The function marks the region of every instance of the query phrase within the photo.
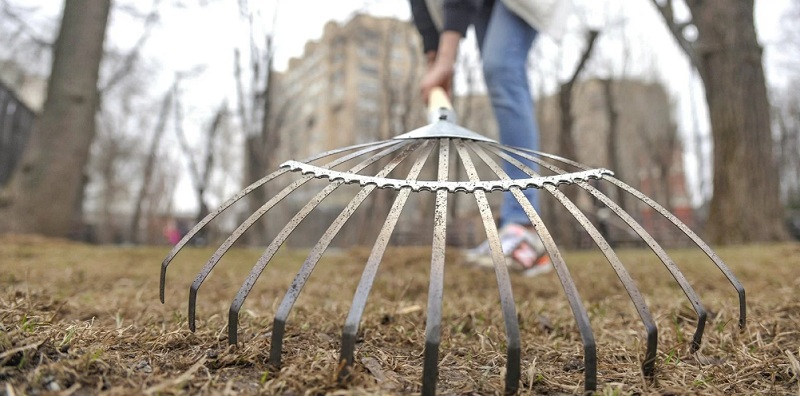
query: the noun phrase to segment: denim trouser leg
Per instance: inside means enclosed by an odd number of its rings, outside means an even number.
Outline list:
[[[485,7],[492,7],[491,13],[481,12],[482,17],[475,21],[476,33],[483,63],[483,72],[494,113],[498,123],[501,144],[537,150],[539,146],[539,136],[530,89],[528,82],[526,66],[528,54],[537,35],[537,31],[523,20],[514,14],[499,0],[487,1],[483,2]],[[510,223],[529,224],[530,220],[517,201],[509,191],[504,194],[500,217],[500,226]],[[507,162],[503,162],[504,169],[512,179],[531,177]],[[539,211],[538,189],[525,189],[524,193],[535,209]],[[534,166],[528,161],[522,161],[529,166]]]

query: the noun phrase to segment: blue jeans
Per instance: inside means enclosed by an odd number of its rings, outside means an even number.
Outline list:
[[[528,54],[537,35],[537,31],[505,6],[501,0],[490,1],[485,0],[482,10],[474,23],[478,44],[483,62],[483,72],[500,135],[501,144],[535,150],[539,150],[539,135],[534,112],[534,106],[528,82],[526,65]],[[509,191],[504,194],[500,217],[500,226],[510,223],[526,225],[530,224],[530,220],[517,201]],[[512,179],[531,177],[503,160],[503,168]],[[539,211],[538,189],[530,188],[522,191],[538,213]],[[529,161],[521,161],[528,166],[534,167]]]

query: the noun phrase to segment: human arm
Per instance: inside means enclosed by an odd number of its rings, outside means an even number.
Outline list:
[[[423,50],[426,55],[432,53],[434,57],[439,45],[439,31],[424,0],[410,0],[411,9],[414,23],[421,36],[423,44]]]
[[[421,93],[426,102],[432,89],[436,87],[440,87],[444,88],[448,96],[452,96],[452,79],[454,72],[454,67],[457,56],[459,43],[462,37],[460,33],[453,31],[445,31],[441,33],[438,50],[432,53],[426,53],[428,60],[428,68],[420,83],[420,87]]]
[[[443,5],[444,17],[435,21],[435,12],[427,7],[432,2],[424,0],[410,0],[414,22],[423,39],[423,50],[425,54],[428,68],[420,84],[421,93],[426,102],[431,89],[438,86],[444,88],[449,96],[451,92],[452,78],[460,40],[464,37],[469,26],[474,19],[480,5],[480,0],[444,0]],[[437,21],[442,28],[441,33],[437,27]]]

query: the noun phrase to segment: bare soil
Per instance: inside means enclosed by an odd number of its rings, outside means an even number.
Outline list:
[[[392,248],[385,255],[360,328],[353,376],[344,386],[336,381],[342,326],[369,252],[366,248],[328,253],[314,271],[287,323],[282,368],[267,365],[273,314],[307,252],[282,250],[264,273],[241,311],[238,346],[227,345],[227,313],[234,294],[262,252],[256,249],[233,249],[199,291],[197,332],[189,332],[187,320],[188,287],[214,249],[190,248],[181,253],[169,269],[165,305],[158,300],[158,273],[167,247],[98,247],[57,240],[18,236],[0,238],[0,395],[32,394],[275,394],[298,395],[404,394],[420,392],[430,252],[424,248]],[[645,379],[639,370],[644,352],[644,329],[628,298],[607,262],[596,250],[564,253],[589,314],[598,346],[599,394],[800,394],[800,301],[800,244],[781,244],[722,248],[717,251],[747,288],[749,321],[743,332],[737,328],[738,303],[733,288],[699,249],[669,250],[711,313],[700,352],[688,354],[696,317],[683,293],[657,258],[649,250],[623,249],[617,251],[644,294],[660,330],[655,380]],[[494,273],[463,266],[452,248],[446,265],[439,394],[501,394],[504,381],[505,335]],[[579,394],[583,391],[582,348],[576,326],[555,272],[536,278],[512,278],[522,337],[522,394]]]

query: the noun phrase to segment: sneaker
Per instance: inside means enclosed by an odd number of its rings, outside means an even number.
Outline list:
[[[502,249],[506,264],[510,269],[526,277],[532,277],[552,271],[553,266],[541,240],[537,234],[518,224],[509,224],[500,229],[499,236]],[[495,268],[488,241],[486,241],[477,247],[466,251],[465,258],[468,264],[486,268]]]

